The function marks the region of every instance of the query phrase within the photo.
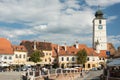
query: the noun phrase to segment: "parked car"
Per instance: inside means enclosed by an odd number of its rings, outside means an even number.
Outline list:
[[[94,71],[99,70],[95,67],[94,67],[90,70]]]

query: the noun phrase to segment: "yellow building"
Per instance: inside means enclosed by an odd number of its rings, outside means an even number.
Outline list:
[[[35,64],[48,65],[52,64],[52,59],[53,61],[52,54],[52,48],[51,43],[47,42],[33,41],[22,41],[20,44],[25,46],[28,51],[28,59],[30,56],[35,50],[39,50],[43,52],[44,55],[41,59],[43,60],[40,62],[38,62]],[[31,62],[28,60],[29,61],[25,64],[32,64],[33,66],[33,62]]]
[[[19,46],[13,45],[14,52],[14,56],[13,63],[11,64],[16,65],[25,65],[27,61],[27,51],[25,47],[21,45],[22,46]]]

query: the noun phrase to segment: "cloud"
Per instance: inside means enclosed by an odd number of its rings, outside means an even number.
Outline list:
[[[120,35],[115,36],[113,35],[109,36],[108,37],[108,42],[113,43],[115,47],[117,48],[119,45],[120,47],[119,43],[120,45]],[[115,45],[116,45],[117,46],[115,46]]]
[[[109,6],[113,5],[117,3],[120,3],[120,0],[85,0],[88,5],[91,6],[98,6],[98,5],[103,6],[106,7],[104,6]]]
[[[97,6],[96,1],[98,1],[98,3],[102,3],[101,2],[100,0],[86,0],[86,3],[83,4],[87,4],[86,6],[81,4],[79,0],[29,0],[31,1],[25,0],[1,0],[0,3],[0,23],[4,22],[5,23],[13,24],[15,23],[24,24],[24,27],[21,27],[15,28],[11,26],[7,26],[6,28],[0,25],[0,29],[2,32],[1,36],[9,38],[13,41],[15,41],[17,42],[23,39],[36,40],[45,40],[57,43],[66,42],[68,43],[66,44],[71,44],[77,40],[80,43],[91,45],[92,41],[92,20],[94,19],[94,15],[95,11],[90,7],[87,5],[93,6]],[[105,6],[106,5],[111,5],[114,3],[120,2],[118,0],[112,1],[114,0],[108,1],[103,0]],[[109,21],[113,20],[117,18],[116,16],[111,16],[109,19]]]
[[[109,16],[107,20],[108,23],[112,22],[113,20],[117,19],[117,16]]]

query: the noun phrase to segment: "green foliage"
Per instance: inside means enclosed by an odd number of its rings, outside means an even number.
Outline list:
[[[44,56],[42,52],[38,50],[34,51],[30,57],[30,61],[33,61],[35,63],[42,61],[41,58],[42,57]]]
[[[77,57],[77,63],[80,64],[84,64],[86,62],[87,54],[86,50],[85,49],[81,49],[83,50],[78,51],[76,55]]]

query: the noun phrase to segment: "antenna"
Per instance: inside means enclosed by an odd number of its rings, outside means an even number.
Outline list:
[[[100,10],[101,6],[99,4],[98,6],[98,10]]]

